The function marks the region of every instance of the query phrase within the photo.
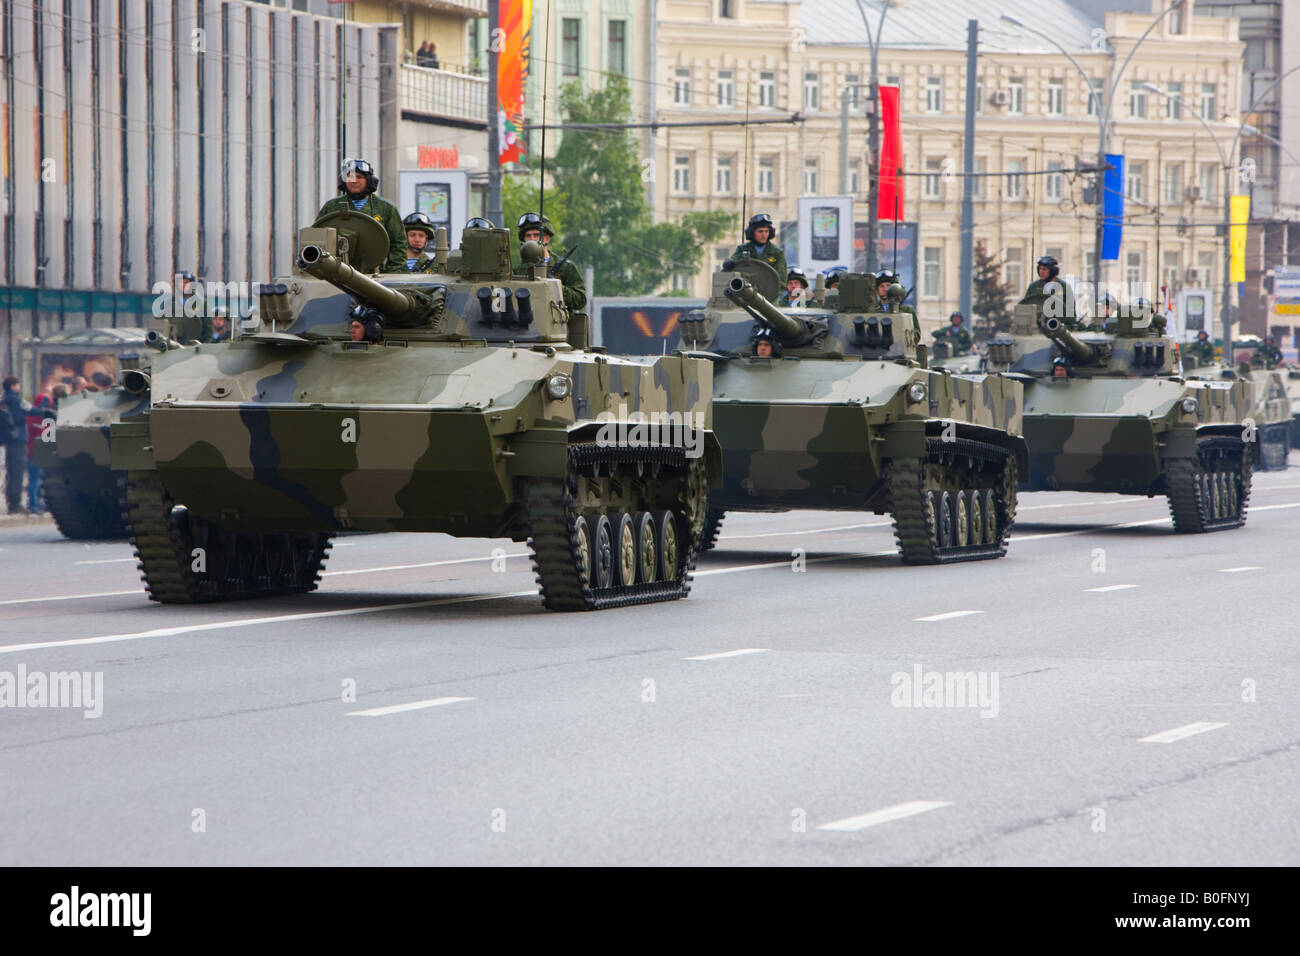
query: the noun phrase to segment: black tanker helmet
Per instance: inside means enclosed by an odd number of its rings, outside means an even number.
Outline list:
[[[1049,278],[1055,279],[1059,274],[1059,265],[1058,261],[1054,256],[1044,255],[1037,260],[1036,266],[1046,266],[1049,270]]]
[[[771,216],[766,213],[758,213],[751,217],[746,227],[744,235],[747,240],[754,241],[754,230],[759,226],[765,226],[769,228],[770,232],[768,242],[773,242],[776,237],[776,231],[774,223]]]
[[[353,172],[359,173],[366,177],[366,186],[363,192],[368,195],[373,193],[378,189],[379,179],[370,163],[362,159],[346,159],[341,166],[338,183],[339,192],[347,193],[345,179]]]

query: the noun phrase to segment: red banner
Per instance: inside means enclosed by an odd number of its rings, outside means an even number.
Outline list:
[[[897,86],[880,86],[879,90],[882,130],[881,147],[877,168],[879,169],[877,219],[900,220],[905,219],[904,202],[904,179],[897,174],[902,165],[900,92]]]
[[[500,0],[499,35],[491,40],[497,45],[498,101],[497,108],[500,142],[499,164],[523,161],[524,83],[528,75],[532,13],[532,0]]]

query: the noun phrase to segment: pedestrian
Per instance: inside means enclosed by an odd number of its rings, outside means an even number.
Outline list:
[[[41,440],[44,429],[53,425],[55,407],[53,398],[49,394],[41,393],[34,398],[32,409],[41,413],[39,417],[29,416],[27,423],[27,483],[28,511],[33,514],[41,514],[45,511],[42,494],[43,469],[35,464],[35,442]],[[51,425],[46,425],[47,420]]]
[[[388,273],[405,273],[408,250],[405,233],[401,219],[394,205],[376,194],[379,179],[370,163],[363,159],[348,159],[343,163],[337,184],[340,195],[325,202],[318,213],[317,219],[336,212],[351,210],[370,216],[382,225],[389,236],[390,244],[387,258],[381,271]]]
[[[426,40],[421,45],[416,54],[416,65],[422,67],[429,67],[429,51],[430,43]]]
[[[27,447],[28,443],[27,414],[31,407],[22,400],[20,380],[13,375],[3,378],[3,394],[0,398],[0,436],[5,452],[5,495],[9,514],[23,514],[22,495],[24,478],[27,467]]]

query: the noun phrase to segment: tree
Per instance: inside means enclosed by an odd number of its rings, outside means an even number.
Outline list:
[[[1019,291],[1002,282],[1001,273],[1003,263],[996,260],[987,250],[985,243],[983,239],[975,244],[972,282],[973,290],[972,310],[975,316],[983,317],[990,325],[993,331],[1010,331],[1010,313],[1007,308],[1007,300]]]
[[[693,274],[699,269],[705,248],[726,233],[733,215],[721,210],[687,212],[678,222],[653,223],[644,185],[654,168],[640,159],[635,140],[625,129],[567,130],[554,157],[547,162],[548,181],[544,214],[553,221],[557,234],[552,241],[557,256],[575,248],[574,260],[594,268],[594,293],[603,296],[650,295],[679,273]],[[604,89],[587,92],[577,83],[568,84],[560,92],[560,109],[566,123],[628,124],[631,116],[630,95],[625,77],[609,75]],[[508,226],[513,229],[522,213],[539,210],[540,174],[533,172],[507,179],[503,184],[503,204]],[[530,169],[539,168],[538,159],[530,157]]]

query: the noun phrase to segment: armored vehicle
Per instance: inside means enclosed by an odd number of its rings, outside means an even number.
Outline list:
[[[1300,368],[1294,367],[1285,368],[1285,377],[1284,382],[1287,395],[1290,402],[1292,412],[1291,423],[1290,447],[1295,448],[1300,447]]]
[[[680,323],[682,345],[714,358],[714,423],[723,451],[723,486],[711,496],[709,540],[715,539],[724,511],[857,510],[892,515],[902,561],[914,565],[1000,557],[1014,520],[1018,477],[1027,465],[1027,448],[1020,432],[1022,389],[1018,382],[1000,376],[958,375],[929,368],[910,315],[880,309],[873,276],[845,273],[825,307],[781,309],[767,301],[778,280],[770,267],[757,260],[738,260],[732,270],[717,272],[706,308],[686,314]],[[889,295],[894,309],[904,293],[896,284]]]
[[[996,334],[986,345],[987,368],[1021,376],[1025,386],[1024,432],[1029,444],[1030,463],[1023,490],[1069,490],[1167,496],[1176,532],[1193,533],[1234,528],[1244,525],[1255,449],[1245,420],[1252,403],[1251,384],[1241,380],[1185,380],[1177,364],[1174,340],[1148,312],[1122,310],[1111,332],[1070,332],[1057,283],[1048,283],[1049,295],[1015,306],[1010,333]]]
[[[105,539],[126,537],[119,502],[118,477],[110,468],[109,428],[123,416],[136,414],[148,405],[146,378],[129,376],[139,389],[131,393],[120,385],[122,375],[148,364],[148,332],[140,327],[65,330],[22,344],[23,365],[38,394],[50,395],[58,384],[66,386],[70,394],[58,403],[54,429],[43,429],[41,439],[34,443],[33,464],[43,469],[43,494],[46,506],[63,536],[73,539]]]
[[[1257,430],[1258,453],[1255,467],[1262,471],[1285,469],[1292,444],[1291,438],[1293,405],[1287,390],[1286,370],[1251,366],[1248,370],[1243,368],[1239,371],[1253,386],[1254,401],[1249,416]]]
[[[302,230],[294,274],[260,286],[256,321],[246,321],[234,341],[160,353],[152,366],[152,407],[144,417],[117,425],[113,432],[113,464],[127,472],[126,503],[131,534],[149,595],[158,602],[185,603],[313,590],[335,534],[342,530],[435,532],[530,541],[543,603],[553,610],[593,609],[684,597],[704,526],[709,483],[720,461],[710,421],[711,364],[679,355],[622,359],[585,348],[585,330],[571,326],[558,280],[546,278],[539,244],[523,244],[524,276],[512,274],[508,232],[473,219],[453,252],[443,229],[435,236],[436,273],[371,275],[387,254],[387,237],[366,217],[345,211]]]

